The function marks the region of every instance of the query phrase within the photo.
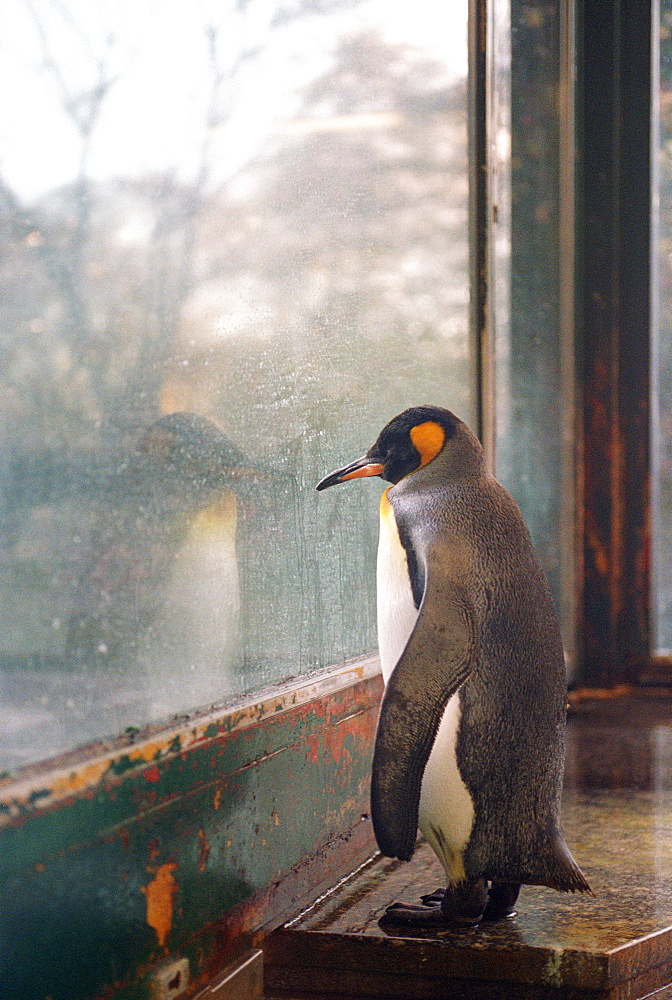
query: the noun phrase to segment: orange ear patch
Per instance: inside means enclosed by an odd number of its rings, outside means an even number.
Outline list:
[[[411,428],[410,433],[411,440],[421,459],[419,467],[423,467],[435,458],[444,445],[446,436],[444,429],[437,423],[433,421],[426,421]]]

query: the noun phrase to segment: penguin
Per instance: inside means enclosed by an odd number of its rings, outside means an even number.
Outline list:
[[[377,476],[392,484],[382,493],[377,564],[377,608],[379,651],[385,688],[377,727],[371,777],[371,818],[381,853],[407,862],[413,855],[418,827],[445,870],[446,887],[422,897],[421,904],[394,903],[381,922],[417,925],[470,925],[511,916],[522,884],[541,885],[568,892],[592,891],[562,837],[559,816],[565,752],[566,680],[559,623],[547,581],[519,509],[512,497],[487,469],[481,444],[465,423],[447,409],[417,405],[390,420],[366,455],[321,479],[317,491],[357,478]]]

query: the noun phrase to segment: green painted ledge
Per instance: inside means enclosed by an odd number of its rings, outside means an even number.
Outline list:
[[[295,914],[372,853],[375,847],[368,817],[369,768],[382,683],[376,660],[368,659],[300,679],[208,715],[200,715],[162,730],[148,730],[106,746],[96,745],[29,769],[0,783],[0,980],[5,1000],[89,1000],[102,997],[129,1000],[147,997],[147,977],[153,966],[170,956],[190,958],[192,996],[227,963],[269,930]]]

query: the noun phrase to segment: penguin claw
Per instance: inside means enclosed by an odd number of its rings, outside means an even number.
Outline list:
[[[425,912],[430,909],[436,909],[432,906],[400,902],[396,902],[391,904],[386,908],[386,912],[406,910],[421,912]]]
[[[445,896],[445,888],[440,888],[420,897],[423,904],[427,905],[434,904],[440,904]]]
[[[430,906],[396,902],[389,906],[379,920],[380,925],[400,924],[406,926],[425,927],[446,925],[446,919],[441,910],[440,905],[430,905]]]

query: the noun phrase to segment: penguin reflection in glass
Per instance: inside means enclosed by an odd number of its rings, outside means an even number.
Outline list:
[[[419,827],[446,871],[447,889],[423,897],[423,905],[393,904],[383,920],[409,924],[470,924],[510,916],[522,884],[545,885],[561,891],[591,891],[559,832],[559,811],[564,761],[566,683],[560,631],[548,585],[517,504],[486,469],[481,444],[462,421],[445,409],[425,405],[407,410],[388,423],[366,455],[321,480],[318,490],[359,477],[379,476],[393,484],[382,495],[377,572],[379,649],[385,686],[374,752],[371,793],[372,822],[383,855],[410,860]]]
[[[66,659],[87,669],[112,671],[117,677],[145,672],[162,680],[152,688],[156,713],[165,714],[226,694],[231,670],[239,654],[239,570],[236,546],[238,511],[237,492],[254,473],[239,450],[213,422],[197,414],[177,411],[159,419],[146,430],[125,467],[99,477],[100,516],[93,534],[91,556],[75,590],[66,646]]]

